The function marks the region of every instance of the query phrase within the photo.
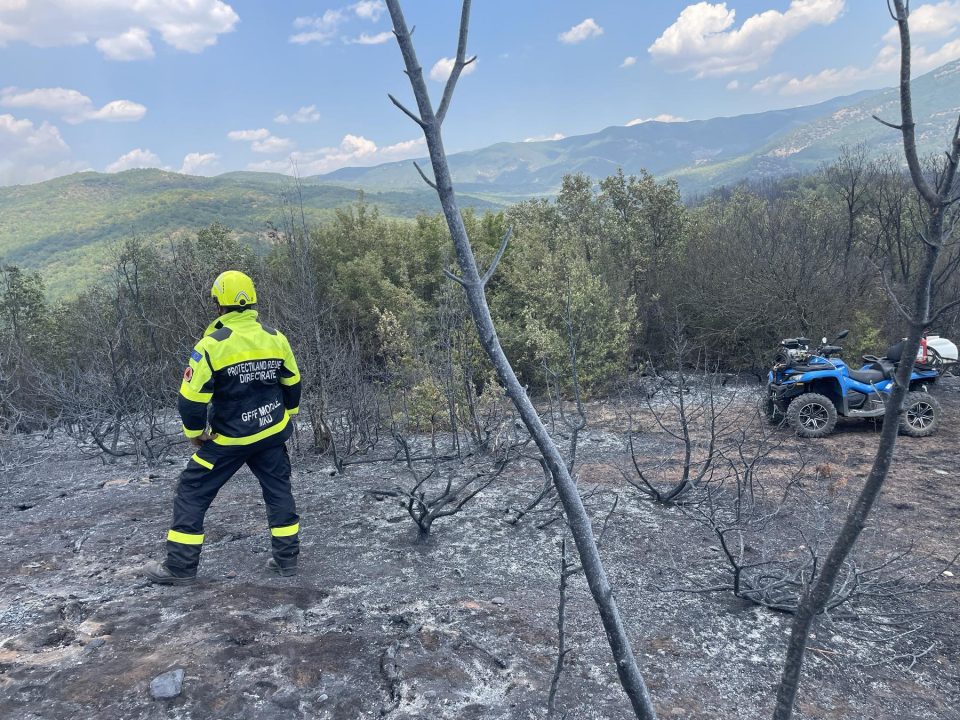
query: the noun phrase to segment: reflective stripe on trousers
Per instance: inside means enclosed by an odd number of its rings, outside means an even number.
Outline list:
[[[180,476],[174,502],[173,520],[167,539],[167,566],[173,574],[180,576],[196,574],[204,539],[204,517],[211,503],[225,483],[246,463],[258,480],[267,507],[273,554],[280,566],[288,566],[295,563],[299,552],[299,521],[290,485],[290,463],[285,445],[281,443],[265,447],[227,448],[207,441],[190,460]]]

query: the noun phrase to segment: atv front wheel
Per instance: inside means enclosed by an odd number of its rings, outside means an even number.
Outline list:
[[[933,396],[926,392],[920,391],[913,391],[908,393],[904,401],[899,427],[900,433],[911,437],[925,437],[931,435],[937,431],[939,425],[941,410],[939,403]]]
[[[799,436],[809,438],[821,438],[830,434],[835,427],[837,420],[837,412],[833,403],[829,398],[817,393],[806,393],[794,399],[787,408],[787,420],[789,425]]]
[[[774,425],[781,425],[785,418],[785,414],[774,400],[771,395],[768,394],[765,401],[764,412],[768,422]]]

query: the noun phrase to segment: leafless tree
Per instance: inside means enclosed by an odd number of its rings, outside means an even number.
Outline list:
[[[429,539],[434,521],[458,514],[472,500],[501,476],[508,466],[518,458],[523,447],[530,442],[530,437],[520,438],[511,423],[505,423],[504,432],[491,451],[491,463],[482,457],[480,463],[466,467],[458,454],[442,458],[437,453],[436,432],[431,433],[431,453],[419,470],[408,440],[394,426],[393,435],[413,485],[371,491],[374,497],[397,497],[418,528],[418,543]]]
[[[628,412],[627,444],[632,472],[621,470],[624,479],[643,494],[658,503],[669,504],[677,502],[712,476],[716,461],[721,457],[732,430],[742,420],[738,412],[731,412],[737,398],[737,392],[726,392],[725,397],[720,394],[723,377],[715,363],[711,363],[702,353],[693,353],[680,328],[676,328],[672,338],[674,371],[667,377],[659,373],[651,361],[646,367],[645,374],[654,378],[658,391],[644,394],[648,418],[653,418],[655,430],[666,435],[670,442],[671,456],[644,460],[638,458],[634,440],[643,429],[639,427],[632,412]],[[671,470],[679,464],[671,462],[675,446],[682,454],[678,475]]]
[[[566,550],[566,538],[562,538],[561,543],[561,559],[559,577],[559,594],[557,627],[558,633],[557,657],[548,695],[548,718],[554,717],[556,713],[556,697],[565,661],[570,649],[566,644],[566,623],[565,625],[567,591],[568,583],[571,576],[580,571],[577,567],[572,568],[568,560]]]
[[[792,715],[809,635],[817,615],[823,611],[843,570],[845,563],[866,523],[889,472],[897,439],[900,416],[923,332],[942,315],[960,304],[960,299],[950,300],[937,309],[933,307],[933,286],[941,251],[949,240],[957,222],[957,207],[960,197],[956,184],[958,164],[960,160],[960,116],[955,126],[945,160],[932,175],[925,172],[918,155],[911,89],[911,53],[908,0],[889,0],[888,8],[899,29],[901,45],[900,81],[900,123],[896,124],[880,121],[901,133],[910,176],[923,205],[925,221],[917,234],[923,249],[920,267],[910,286],[910,298],[903,302],[892,298],[909,330],[896,376],[896,382],[887,406],[875,460],[861,492],[849,513],[822,567],[801,601],[794,620],[773,716],[774,720],[788,720]]]
[[[465,289],[481,344],[527,429],[547,463],[565,510],[591,592],[597,605],[612,651],[621,683],[639,719],[652,720],[656,715],[651,698],[638,666],[594,538],[592,526],[575,484],[556,445],[550,436],[507,359],[497,336],[485,295],[485,289],[507,247],[509,232],[505,237],[497,254],[485,272],[480,273],[457,201],[440,129],[450,107],[456,85],[465,67],[475,59],[466,57],[471,0],[463,0],[458,46],[454,64],[437,110],[433,107],[399,0],[386,0],[394,29],[417,104],[417,112],[411,111],[393,97],[392,102],[422,129],[428,146],[433,172],[432,180],[420,169],[423,179],[437,191],[454,245],[461,275],[449,275]]]
[[[841,148],[840,156],[836,162],[826,168],[826,180],[833,186],[843,201],[846,213],[846,222],[844,268],[848,264],[854,251],[858,234],[857,226],[860,218],[864,213],[870,200],[870,190],[874,185],[873,177],[875,166],[869,161],[866,145],[860,144],[853,147],[846,146]]]
[[[75,322],[71,325],[72,343],[61,361],[48,368],[38,368],[40,391],[59,412],[59,418],[74,434],[80,446],[107,461],[127,455],[148,461],[158,460],[174,445],[184,441],[180,427],[168,410],[174,403],[176,384],[184,354],[181,331],[172,334],[154,310],[165,300],[158,290],[156,256],[137,239],[130,239],[118,248],[112,282],[89,291],[76,300]]]
[[[296,353],[304,382],[301,409],[308,420],[312,436],[311,447],[322,454],[330,449],[336,461],[338,454],[331,446],[333,439],[328,420],[327,407],[329,399],[328,379],[351,364],[345,356],[349,348],[334,326],[331,307],[316,276],[314,250],[304,208],[302,183],[298,174],[281,193],[282,222],[280,228],[269,227],[267,236],[273,242],[282,261],[282,272],[271,273],[269,289],[276,302],[270,303],[270,311],[280,325],[296,339]]]

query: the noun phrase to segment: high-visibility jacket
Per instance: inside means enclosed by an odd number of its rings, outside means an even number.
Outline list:
[[[209,428],[215,444],[226,446],[248,445],[271,438],[278,443],[290,435],[289,418],[298,413],[301,390],[301,377],[287,338],[277,330],[259,323],[255,309],[227,313],[211,324],[192,352],[181,383],[178,406],[186,436],[190,438],[198,437]],[[208,403],[213,407],[208,414]]]

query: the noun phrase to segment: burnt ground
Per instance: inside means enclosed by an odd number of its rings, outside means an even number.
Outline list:
[[[459,515],[436,522],[431,540],[416,544],[415,528],[395,499],[378,499],[367,491],[407,481],[402,464],[359,464],[333,476],[323,460],[298,460],[293,484],[303,518],[301,572],[294,578],[271,577],[262,568],[270,546],[258,485],[246,470],[227,485],[208,515],[200,582],[188,589],[152,587],[137,574],[144,562],[160,558],[180,461],[151,467],[79,459],[72,445],[19,438],[24,453],[3,473],[0,500],[6,519],[0,527],[0,717],[25,719],[282,718],[543,718],[556,652],[558,545],[564,526],[542,513],[511,526],[505,509],[524,505],[542,486],[542,472],[533,460],[514,465]],[[678,592],[728,581],[714,535],[683,512],[644,501],[623,479],[622,414],[609,403],[590,406],[591,424],[582,438],[578,469],[582,488],[600,488],[588,501],[599,529],[616,493],[619,501],[607,524],[601,552],[661,718],[769,718],[791,616],[741,601],[728,592]],[[911,562],[895,571],[908,581],[931,582],[927,593],[866,600],[864,614],[820,621],[808,653],[797,718],[960,719],[960,634],[957,615],[960,572],[940,574],[960,546],[960,384],[955,380],[938,390],[946,414],[940,434],[927,439],[900,438],[894,469],[865,539],[880,555],[912,548]],[[582,577],[574,576],[569,589],[567,623],[568,661],[557,698],[558,709],[573,720],[632,718],[613,669],[598,618]],[[828,487],[833,515],[841,511],[862,480],[879,437],[872,423],[848,422],[825,441],[800,441],[783,430],[783,459],[802,451],[812,472],[803,480],[811,497]],[[173,700],[152,700],[150,679],[176,667],[186,671],[181,695]]]

